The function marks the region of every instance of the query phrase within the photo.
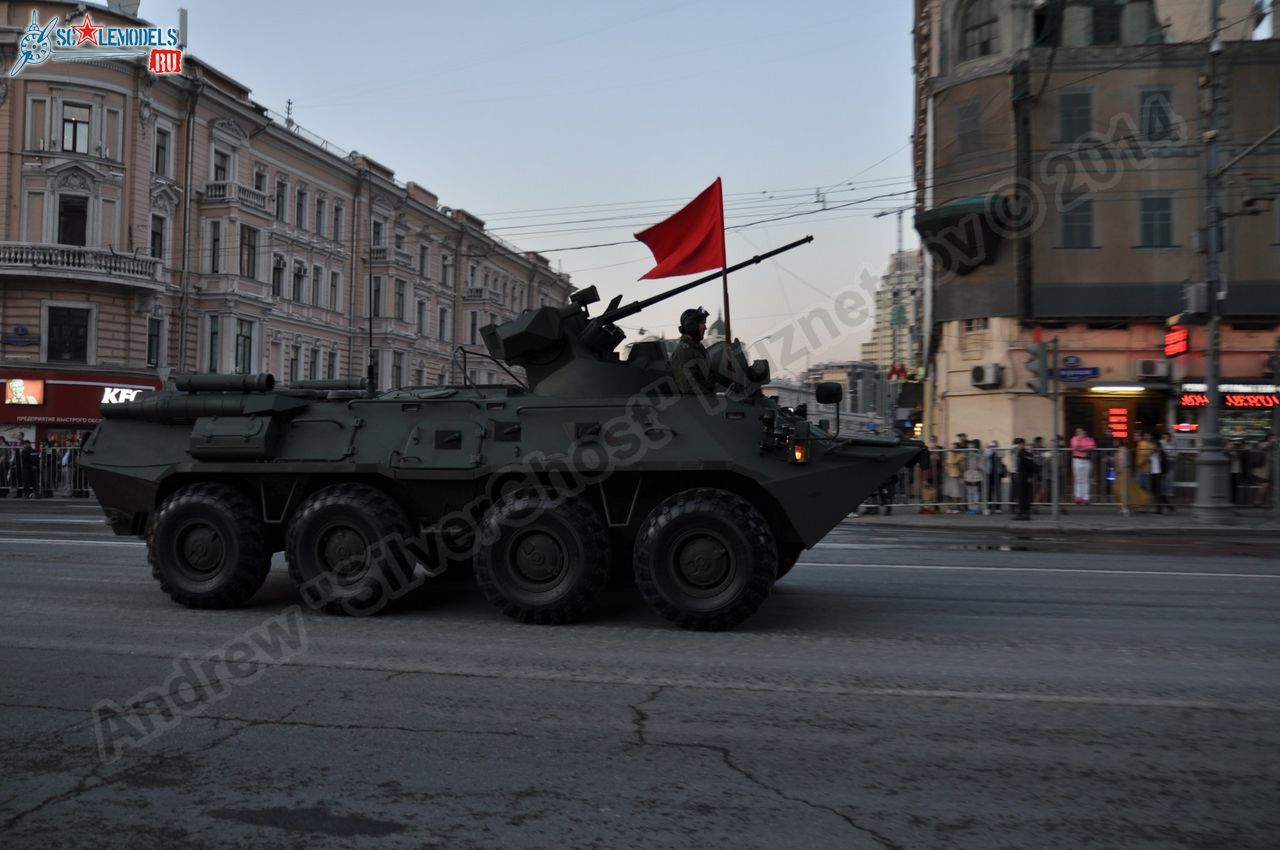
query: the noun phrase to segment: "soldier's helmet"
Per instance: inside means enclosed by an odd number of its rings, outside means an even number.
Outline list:
[[[703,323],[709,314],[702,307],[686,309],[681,315],[679,327],[680,333],[692,333],[696,331],[699,325]]]

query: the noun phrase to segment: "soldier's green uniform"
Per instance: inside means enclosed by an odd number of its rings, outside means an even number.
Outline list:
[[[671,358],[673,378],[678,389],[682,394],[715,395],[715,385],[711,377],[710,368],[706,349],[699,340],[686,333],[682,335]]]

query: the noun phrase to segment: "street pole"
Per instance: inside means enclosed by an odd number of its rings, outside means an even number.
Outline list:
[[[1229,476],[1230,462],[1225,452],[1220,423],[1223,398],[1221,391],[1221,323],[1223,311],[1220,262],[1222,218],[1218,198],[1220,176],[1216,167],[1218,123],[1217,116],[1218,99],[1217,58],[1222,49],[1219,28],[1219,0],[1212,0],[1210,6],[1209,70],[1207,80],[1209,92],[1207,126],[1203,136],[1205,143],[1205,217],[1207,228],[1204,243],[1206,250],[1205,268],[1209,291],[1208,320],[1205,360],[1207,404],[1200,430],[1200,443],[1196,463],[1196,495],[1192,513],[1197,521],[1226,525],[1234,522],[1229,493]]]
[[[1051,517],[1057,519],[1060,515],[1060,503],[1061,453],[1064,447],[1059,443],[1060,427],[1060,382],[1058,377],[1059,363],[1059,340],[1055,336],[1051,344],[1050,391],[1052,406],[1052,430],[1050,440],[1052,449],[1051,460]]]

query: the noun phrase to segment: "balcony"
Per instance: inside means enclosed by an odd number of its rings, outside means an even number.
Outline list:
[[[264,212],[268,211],[268,197],[266,193],[254,189],[234,182],[226,181],[215,181],[206,184],[200,198],[201,204],[207,206],[227,204],[233,204]]]
[[[468,287],[464,289],[463,298],[465,302],[476,303],[486,303],[501,304],[501,293],[497,290],[480,287]]]
[[[90,278],[119,283],[137,283],[156,289],[161,287],[158,275],[160,260],[149,256],[117,253],[107,249],[67,245],[0,242],[0,274],[24,273],[55,277]]]

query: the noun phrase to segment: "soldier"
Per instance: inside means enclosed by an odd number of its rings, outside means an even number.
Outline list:
[[[682,394],[715,395],[715,386],[711,377],[706,348],[701,344],[706,332],[708,312],[700,308],[686,310],[681,314],[680,327],[681,337],[671,358],[673,378],[678,389]]]

